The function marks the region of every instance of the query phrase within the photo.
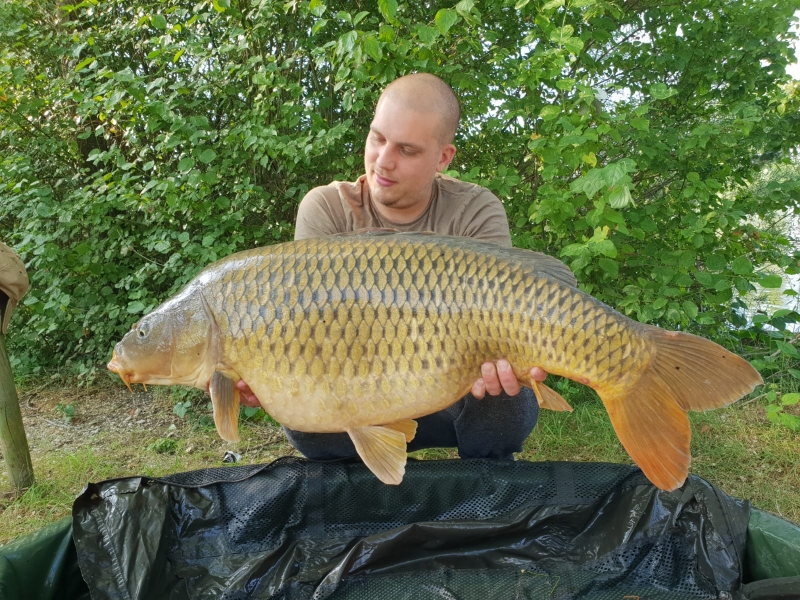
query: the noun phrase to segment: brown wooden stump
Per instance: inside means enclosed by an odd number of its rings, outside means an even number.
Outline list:
[[[24,428],[17,394],[6,349],[4,335],[0,331],[0,445],[13,488],[19,493],[33,485],[34,481],[34,473],[28,444]]]

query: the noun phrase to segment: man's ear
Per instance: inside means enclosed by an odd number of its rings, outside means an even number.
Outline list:
[[[437,166],[437,172],[441,172],[445,170],[449,165],[453,159],[456,152],[455,146],[451,144],[448,144],[441,149],[440,158],[439,162]]]

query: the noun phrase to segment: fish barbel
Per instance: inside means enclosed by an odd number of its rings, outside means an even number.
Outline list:
[[[469,392],[485,360],[508,359],[521,385],[533,386],[543,409],[572,410],[557,392],[528,379],[534,365],[594,388],[604,403],[619,440],[647,477],[658,487],[669,491],[682,485],[689,471],[691,431],[687,411],[717,408],[737,400],[763,381],[748,362],[707,339],[635,322],[578,289],[574,275],[560,260],[538,253],[462,238],[424,234],[370,232],[296,241],[236,253],[208,266],[178,294],[140,320],[116,347],[108,367],[129,383],[190,385],[210,391],[216,428],[223,439],[238,441],[239,394],[234,383],[244,378],[272,418],[289,428],[306,432],[348,432],[365,464],[385,483],[398,484],[404,475],[407,442],[414,438],[416,418],[445,409]]]

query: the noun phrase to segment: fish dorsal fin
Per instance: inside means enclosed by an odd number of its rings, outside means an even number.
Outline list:
[[[235,386],[235,381],[219,371],[215,371],[209,383],[209,391],[212,403],[214,420],[217,431],[224,440],[234,442],[239,441],[238,424],[240,401],[240,392]]]
[[[383,483],[394,485],[401,483],[404,475],[407,457],[406,450],[406,435],[401,431],[385,426],[363,426],[346,429],[359,455],[366,465],[376,476]]]
[[[398,422],[384,425],[384,426],[394,430],[399,431],[404,434],[407,443],[411,442],[415,437],[417,429],[417,422],[413,420],[407,420]]]
[[[536,251],[519,248],[504,248],[496,253],[500,256],[504,256],[512,260],[519,261],[531,266],[534,272],[538,274],[543,274],[559,282],[572,287],[577,287],[578,283],[576,277],[567,265],[560,260],[552,256]]]
[[[531,383],[539,404],[540,408],[557,411],[573,412],[572,408],[561,395],[551,388],[543,383],[531,379]]]

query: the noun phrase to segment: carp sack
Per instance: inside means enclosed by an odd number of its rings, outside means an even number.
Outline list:
[[[579,290],[573,274],[561,261],[539,253],[463,238],[424,234],[369,232],[295,241],[236,253],[205,268],[181,292],[140,320],[116,347],[108,367],[128,383],[187,385],[210,390],[216,427],[223,440],[238,441],[239,393],[234,383],[245,379],[269,415],[286,427],[305,432],[347,432],[367,467],[382,481],[398,485],[404,476],[407,443],[415,436],[416,418],[445,409],[469,392],[484,362],[507,358],[521,384],[534,387],[542,408],[572,410],[556,391],[528,379],[534,365],[594,388],[602,399],[621,444],[653,484],[668,491],[681,486],[689,472],[691,431],[687,411],[723,407],[748,393],[763,380],[748,362],[707,339],[635,322]]]

